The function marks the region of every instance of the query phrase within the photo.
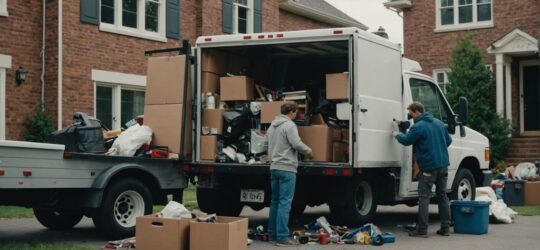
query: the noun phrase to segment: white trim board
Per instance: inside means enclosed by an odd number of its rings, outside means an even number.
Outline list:
[[[6,123],[5,116],[6,116],[5,101],[6,96],[5,91],[6,90],[5,86],[6,76],[6,72],[5,68],[0,68],[0,140],[4,140],[6,135],[5,132],[6,127]]]
[[[11,68],[12,66],[12,57],[8,55],[6,55],[0,54],[0,68]]]
[[[125,73],[92,69],[92,81],[99,82],[107,83],[111,83],[125,85],[129,86],[130,85],[135,86],[146,87],[146,76],[142,75],[131,74]]]

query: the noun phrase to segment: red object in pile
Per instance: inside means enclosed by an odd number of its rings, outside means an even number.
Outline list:
[[[151,152],[151,158],[168,158],[169,156],[169,152],[164,150],[158,149],[152,149]]]

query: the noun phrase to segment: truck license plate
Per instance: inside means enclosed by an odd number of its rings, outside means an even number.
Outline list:
[[[263,203],[264,201],[264,190],[246,189],[242,189],[241,191],[241,195],[240,199],[242,202],[246,202]]]

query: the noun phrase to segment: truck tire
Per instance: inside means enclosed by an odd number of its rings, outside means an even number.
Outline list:
[[[476,186],[474,177],[469,169],[464,168],[460,168],[457,173],[452,186],[452,191],[450,195],[450,200],[475,200],[475,194]]]
[[[200,210],[206,213],[216,213],[217,215],[228,216],[238,216],[242,212],[243,206],[240,201],[240,196],[239,192],[234,189],[218,189],[200,188],[196,189],[197,196],[197,200]]]
[[[101,206],[93,217],[93,221],[97,229],[106,237],[111,240],[128,238],[134,236],[135,232],[136,217],[152,213],[153,207],[153,202],[151,193],[147,187],[139,180],[131,178],[127,178],[118,180],[105,190]]]
[[[64,211],[59,209],[47,208],[33,208],[34,214],[37,220],[44,226],[50,229],[55,230],[61,230],[70,229],[80,222],[83,216],[82,211]]]
[[[332,215],[338,220],[338,223],[353,226],[360,226],[368,222],[372,221],[375,215],[377,207],[377,200],[376,193],[374,190],[374,185],[365,179],[362,179],[353,181],[343,185],[339,192],[334,195],[339,195],[340,202],[333,203],[329,204]]]

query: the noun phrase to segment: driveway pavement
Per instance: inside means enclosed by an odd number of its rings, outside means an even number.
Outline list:
[[[379,226],[381,230],[394,233],[396,237],[396,243],[379,246],[339,245],[305,245],[286,249],[316,250],[331,249],[335,250],[350,249],[413,249],[417,250],[428,249],[488,249],[492,250],[525,249],[539,249],[540,225],[540,216],[528,217],[518,217],[514,224],[489,224],[489,234],[483,235],[475,235],[453,234],[449,237],[438,236],[434,232],[439,228],[436,213],[437,207],[433,205],[430,208],[431,212],[430,238],[424,239],[409,238],[398,225],[412,223],[415,219],[417,207],[395,206],[386,206],[377,208],[379,215],[373,223]],[[7,241],[25,242],[29,241],[46,242],[65,242],[97,249],[101,249],[106,242],[95,232],[91,219],[85,218],[72,230],[61,232],[47,230],[34,219],[6,219],[0,220],[0,242]],[[295,227],[300,227],[304,224],[321,216],[329,217],[329,209],[325,206],[307,209],[303,218],[292,221]],[[251,228],[261,225],[266,226],[268,210],[255,211],[245,208],[241,216],[248,216]],[[276,247],[266,242],[256,242],[248,248],[257,250],[276,249]]]

